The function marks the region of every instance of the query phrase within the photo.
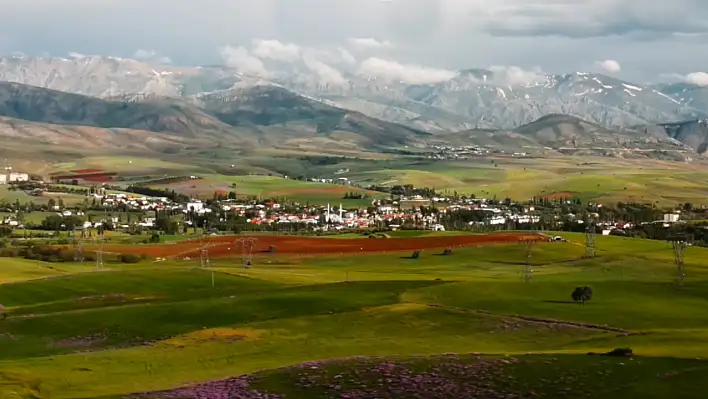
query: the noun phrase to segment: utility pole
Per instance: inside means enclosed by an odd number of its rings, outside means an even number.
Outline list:
[[[103,260],[104,246],[104,240],[101,238],[97,238],[97,242],[99,247],[96,253],[96,267],[98,270],[103,269],[104,264]]]
[[[256,245],[257,239],[253,237],[244,237],[237,240],[235,244],[237,248],[240,248],[240,252],[242,261],[243,268],[250,269],[252,266],[252,255]]]
[[[676,269],[677,276],[676,277],[676,283],[682,286],[686,276],[685,272],[684,263],[684,257],[685,249],[689,244],[690,240],[688,236],[684,235],[679,235],[668,238],[672,245],[674,256],[674,261]]]
[[[589,222],[588,226],[586,230],[585,239],[585,253],[584,258],[594,258],[596,255],[596,227],[593,222]]]
[[[210,262],[208,250],[207,246],[205,243],[204,237],[200,237],[200,265],[203,269],[210,266]]]
[[[524,254],[525,261],[524,268],[524,279],[526,283],[530,282],[532,278],[533,271],[531,263],[532,251],[536,241],[529,240],[524,243],[525,247]]]
[[[74,261],[80,263],[84,262],[85,259],[83,249],[83,238],[79,237],[78,238],[74,232]]]

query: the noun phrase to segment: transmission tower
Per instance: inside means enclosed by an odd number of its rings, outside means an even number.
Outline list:
[[[672,244],[674,254],[677,277],[676,282],[681,286],[686,276],[684,266],[684,253],[689,241],[688,237],[684,236],[676,236],[669,239]]]
[[[243,267],[248,269],[252,267],[252,255],[256,245],[257,239],[253,237],[244,237],[237,240],[235,244],[237,249],[240,249],[241,258]]]
[[[97,248],[96,255],[96,268],[99,269],[103,269],[104,264],[103,260],[104,246],[104,240],[100,238],[97,238],[98,250]]]
[[[531,282],[533,271],[531,263],[532,251],[536,241],[529,240],[524,242],[524,275],[523,277],[526,283]]]
[[[596,227],[594,223],[590,222],[586,230],[585,239],[586,237],[585,249],[585,253],[584,258],[594,258],[596,254]]]
[[[203,236],[200,240],[200,265],[203,269],[210,266],[210,260],[207,246],[205,242],[204,237]]]
[[[74,261],[77,262],[84,262],[85,258],[84,256],[83,245],[83,238],[74,236]]]

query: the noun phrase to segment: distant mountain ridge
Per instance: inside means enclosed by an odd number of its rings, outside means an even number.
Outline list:
[[[60,145],[64,136],[53,125],[61,125],[63,130],[80,128],[125,129],[150,137],[150,132],[159,134],[154,137],[172,136],[171,141],[199,147],[210,146],[230,147],[241,149],[260,146],[296,148],[313,140],[327,146],[368,150],[415,144],[424,138],[428,133],[376,119],[291,92],[284,88],[270,85],[252,86],[189,97],[177,98],[153,94],[139,94],[116,96],[104,99],[15,83],[0,82],[0,115],[8,121],[5,129],[0,129],[0,136],[21,137],[12,126],[31,126],[33,132],[23,138],[43,137],[44,141]],[[24,125],[18,121],[33,122]]]
[[[548,114],[568,114],[609,127],[619,127],[708,118],[708,88],[684,83],[671,85],[644,85],[623,81],[604,75],[579,72],[554,75],[533,74],[520,77],[498,70],[470,69],[460,71],[449,80],[432,84],[409,84],[370,76],[341,72],[347,82],[339,84],[323,81],[316,75],[293,70],[276,73],[268,79],[244,75],[227,66],[178,67],[166,65],[150,65],[133,60],[110,57],[72,57],[66,58],[0,57],[0,81],[9,81],[104,98],[139,93],[176,97],[185,97],[230,89],[234,86],[246,86],[266,83],[279,85],[297,93],[332,102],[338,105],[376,118],[407,125],[431,132],[447,132],[478,128],[510,129],[536,120]]]
[[[520,77],[501,70],[470,69],[459,71],[454,77],[438,83],[412,84],[377,77],[341,72],[346,81],[334,84],[302,71],[279,72],[267,78],[244,75],[227,66],[182,67],[151,65],[133,60],[110,57],[78,57],[60,58],[0,57],[0,80],[38,86],[33,89],[0,83],[0,115],[39,123],[70,124],[107,128],[120,128],[171,134],[182,140],[203,140],[245,146],[337,147],[372,149],[421,144],[431,132],[441,140],[466,138],[474,142],[505,147],[596,148],[602,148],[683,151],[689,148],[703,154],[708,148],[704,120],[708,119],[708,88],[684,83],[667,85],[638,85],[600,74],[578,72],[557,75],[527,74]],[[41,87],[60,91],[39,91]]]

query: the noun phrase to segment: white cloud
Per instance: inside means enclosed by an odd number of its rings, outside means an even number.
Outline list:
[[[68,54],[70,58],[72,58],[80,60],[86,58],[86,55],[76,52],[69,52]]]
[[[160,56],[155,50],[151,50],[139,49],[133,53],[133,58],[140,60],[157,62],[163,64],[169,64],[172,62],[170,58],[165,56]]]
[[[351,38],[348,40],[350,45],[358,48],[367,49],[376,49],[389,48],[393,46],[391,42],[387,40],[380,41],[374,38]]]
[[[346,85],[348,82],[338,70],[312,57],[307,56],[303,57],[303,61],[308,68],[318,76],[321,82],[332,85]]]
[[[252,74],[262,76],[269,75],[263,63],[259,58],[252,55],[245,47],[241,46],[236,47],[230,46],[225,46],[220,49],[220,54],[224,62],[229,66],[235,68],[241,72],[247,74]]]
[[[611,73],[615,73],[620,72],[621,68],[620,63],[615,60],[606,60],[602,61],[597,61],[596,64],[605,71]]]
[[[494,73],[493,83],[511,86],[521,86],[539,82],[546,79],[546,74],[538,68],[531,70],[526,70],[517,66],[492,66],[488,69]]]
[[[338,50],[341,57],[342,61],[348,64],[356,64],[357,60],[356,59],[347,49],[343,48],[340,47]]]
[[[139,49],[133,54],[133,57],[137,59],[148,59],[157,56],[157,54],[155,50],[151,50]]]
[[[402,64],[398,62],[372,57],[362,62],[360,66],[359,72],[363,74],[379,77],[391,80],[401,81],[405,83],[414,84],[426,84],[435,83],[451,79],[456,75],[456,72],[444,69],[430,68],[417,65],[406,64]]]
[[[704,72],[692,72],[694,73],[690,73],[683,77],[684,80],[688,83],[694,84],[700,86],[708,86],[708,73]]]
[[[263,40],[259,39],[253,41],[253,48],[252,53],[256,56],[262,59],[270,59],[280,61],[292,62],[300,58],[301,54],[301,48],[297,45],[290,43],[284,43],[277,40]]]

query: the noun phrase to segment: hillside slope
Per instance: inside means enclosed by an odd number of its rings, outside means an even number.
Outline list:
[[[365,149],[371,149],[415,143],[426,136],[424,132],[372,118],[356,112],[346,110],[270,85],[241,87],[183,99],[150,94],[121,95],[103,99],[14,83],[0,82],[0,116],[42,124],[79,126],[109,129],[127,129],[171,135],[196,145],[234,146],[241,148],[262,145],[274,147],[299,147],[314,140],[316,145]],[[65,134],[61,134],[54,129],[46,129],[40,134],[28,134],[24,139],[41,138],[59,145],[72,145]],[[17,135],[18,130],[14,128],[13,135]],[[56,137],[49,137],[54,130]],[[34,131],[38,131],[38,125],[34,125]],[[129,142],[124,148],[130,148]]]
[[[289,128],[293,132],[299,132],[302,139],[311,136],[348,140],[369,147],[401,146],[426,137],[428,133],[366,116],[360,113],[333,106],[292,92],[284,88],[271,85],[237,87],[223,91],[195,96],[193,101],[203,109],[223,122],[235,127],[254,127],[261,126],[268,127]]]
[[[574,155],[597,155],[651,157],[671,159],[683,159],[681,154],[693,152],[690,148],[660,129],[624,128],[609,128],[568,115],[558,114],[551,114],[515,129],[474,129],[456,133],[438,136],[456,144],[473,144],[479,146],[485,146],[512,152],[548,153],[548,151]]]

